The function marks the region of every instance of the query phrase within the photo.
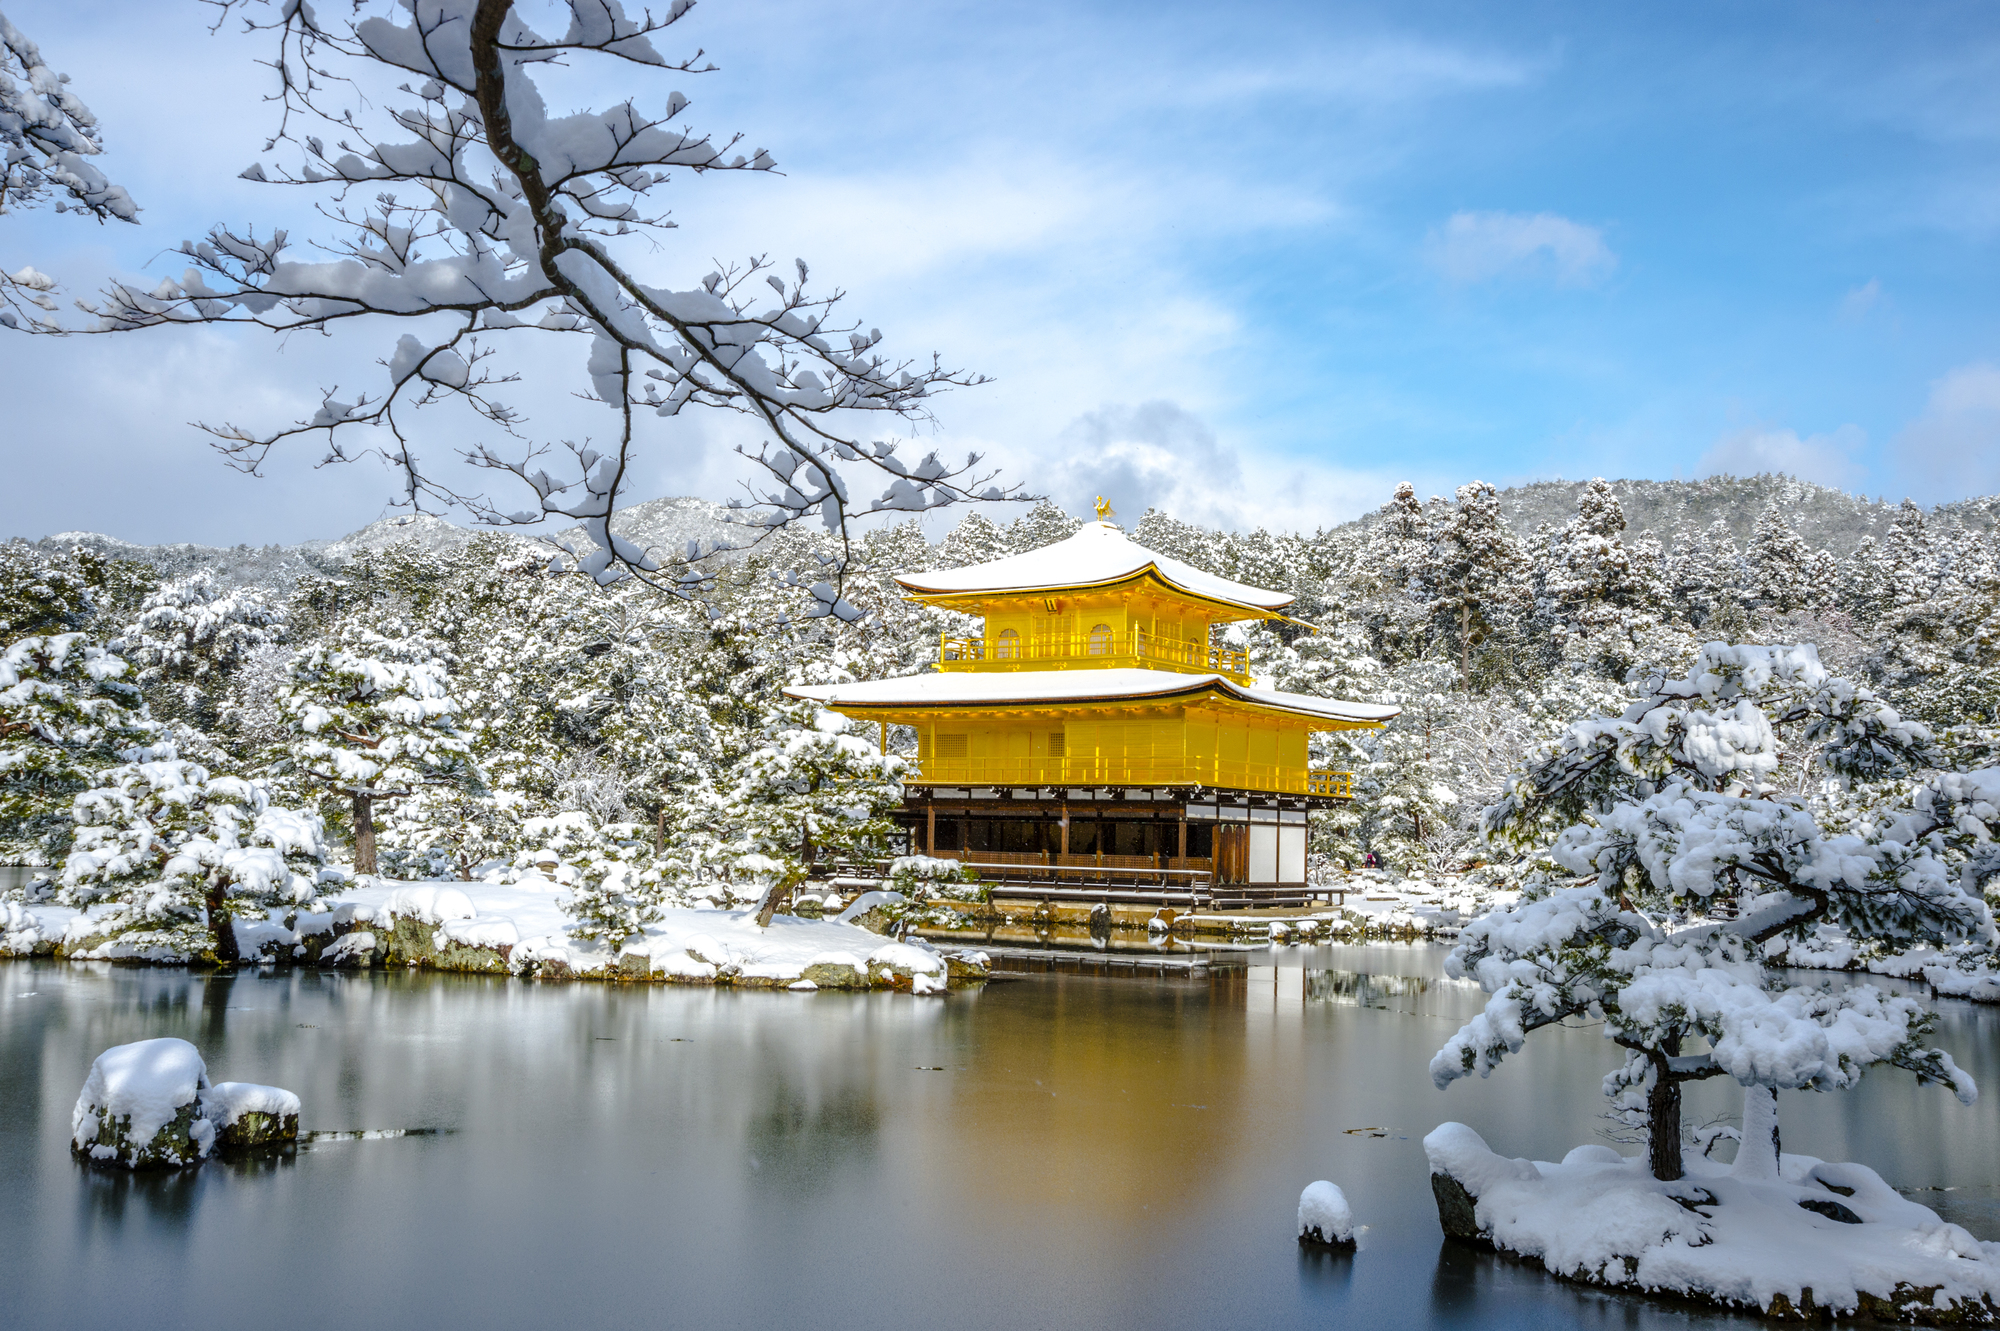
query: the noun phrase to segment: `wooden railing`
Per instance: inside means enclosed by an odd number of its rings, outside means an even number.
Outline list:
[[[1250,679],[1246,651],[1148,634],[1143,627],[1134,626],[1124,641],[1112,636],[1083,634],[1045,635],[1014,639],[945,635],[940,636],[938,663],[940,670],[1017,670],[1038,668],[1050,662],[1080,662],[1096,668],[1132,667],[1163,668],[1192,673],[1219,673],[1246,684]]]
[[[1306,794],[1345,799],[1353,798],[1353,773],[1344,771],[1317,770],[1308,772]]]
[[[1270,764],[1213,760],[1190,760],[1177,754],[1155,757],[1113,754],[1100,756],[926,758],[916,774],[904,778],[914,784],[990,787],[1107,786],[1203,786],[1219,789],[1314,795],[1342,799],[1353,798],[1353,773],[1337,771],[1310,771]]]

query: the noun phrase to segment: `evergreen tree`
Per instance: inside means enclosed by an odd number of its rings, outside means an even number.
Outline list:
[[[1929,734],[1853,682],[1828,674],[1811,648],[1706,645],[1685,679],[1653,678],[1648,693],[1620,715],[1581,719],[1540,752],[1483,819],[1489,837],[1526,849],[1542,849],[1584,883],[1540,886],[1518,905],[1473,922],[1446,966],[1453,976],[1476,977],[1492,996],[1485,1011],[1442,1048],[1431,1066],[1439,1086],[1475,1071],[1485,1075],[1537,1028],[1588,1013],[1628,1055],[1605,1085],[1619,1107],[1644,1116],[1655,1177],[1681,1177],[1680,1093],[1684,1082],[1727,1074],[1749,1087],[1835,1089],[1851,1086],[1870,1063],[1886,1061],[1953,1088],[1969,1103],[1976,1090],[1947,1054],[1922,1044],[1934,1020],[1916,1001],[1860,985],[1834,994],[1790,981],[1762,964],[1766,944],[1807,938],[1824,922],[1890,950],[1995,938],[1991,912],[1962,886],[1955,869],[1994,832],[2000,771],[1930,772],[1937,753]],[[1811,805],[1780,793],[1772,782],[1785,749],[1808,749],[1826,780],[1878,791],[1832,828]]]
[[[74,800],[75,847],[65,861],[58,898],[64,905],[94,909],[93,929],[116,939],[112,955],[164,960],[203,956],[224,964],[240,960],[233,922],[238,917],[301,906],[317,896],[316,873],[324,857],[318,816],[273,805],[267,785],[234,777],[215,777],[204,766],[179,759],[171,751],[101,772],[97,785]]]
[[[1775,500],[1765,507],[1758,519],[1749,556],[1752,596],[1767,612],[1784,613],[1819,605],[1827,588],[1817,580],[1825,571],[1816,565],[1813,552],[1784,519]]]
[[[870,860],[884,857],[895,828],[892,815],[902,805],[904,759],[882,752],[868,739],[848,731],[849,723],[837,715],[808,707],[793,707],[772,734],[739,767],[716,807],[722,853],[735,871],[752,879],[760,890],[759,923],[767,925],[779,901],[819,866],[854,859]]]
[[[156,740],[158,727],[149,719],[137,689],[127,682],[128,663],[87,642],[81,632],[24,637],[0,652],[0,861],[40,865],[59,863],[70,847],[72,800],[105,769],[138,756]]]
[[[454,723],[457,705],[448,688],[449,657],[425,634],[392,637],[352,627],[335,640],[299,653],[278,702],[293,726],[287,755],[292,773],[330,794],[347,800],[351,806],[356,872],[377,873],[375,810],[379,803],[404,799],[426,784],[455,785],[478,780],[469,745]]]
[[[164,585],[147,597],[113,646],[138,669],[133,681],[148,694],[150,710],[157,719],[181,722],[210,742],[221,721],[230,678],[257,650],[283,639],[283,613],[254,588],[224,589],[205,571]]]
[[[1507,625],[1526,605],[1531,588],[1531,568],[1522,544],[1503,524],[1496,488],[1477,480],[1456,490],[1456,506],[1430,527],[1420,579],[1426,612],[1437,636],[1457,656],[1461,686],[1471,686],[1473,652]]]
[[[945,538],[938,553],[938,566],[944,568],[959,568],[992,561],[1005,556],[1009,551],[1006,535],[1001,528],[977,510],[970,510]]]

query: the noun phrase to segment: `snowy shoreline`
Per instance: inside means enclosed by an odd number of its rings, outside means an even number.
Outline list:
[[[319,911],[269,911],[265,918],[234,921],[235,938],[244,964],[311,966],[330,969],[412,968],[546,980],[587,980],[792,988],[899,989],[920,994],[941,992],[951,983],[979,982],[988,974],[982,953],[943,953],[924,944],[895,942],[842,919],[810,920],[780,914],[761,929],[752,910],[671,909],[617,949],[573,935],[557,884],[405,883],[366,879]],[[98,932],[90,911],[0,901],[0,957],[51,956],[64,960],[166,965],[197,964],[195,956],[133,946]]]
[[[1643,1155],[1624,1158],[1605,1145],[1581,1145],[1558,1163],[1502,1158],[1465,1124],[1445,1123],[1424,1139],[1441,1225],[1449,1239],[1485,1246],[1574,1282],[1790,1320],[1860,1318],[1919,1325],[1993,1325],[2000,1321],[2000,1244],[1986,1243],[1898,1194],[1867,1167],[1786,1153],[1768,1172],[1691,1158],[1684,1177],[1667,1183],[1653,1178]]]

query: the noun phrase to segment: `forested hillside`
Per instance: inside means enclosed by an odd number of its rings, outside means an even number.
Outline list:
[[[75,535],[0,548],[0,860],[68,868],[61,889],[85,901],[149,852],[127,832],[186,819],[187,794],[255,788],[260,805],[320,819],[333,853],[403,876],[493,874],[554,847],[613,932],[661,900],[739,896],[819,854],[868,852],[900,774],[861,733],[778,696],[785,683],[920,672],[933,660],[938,633],[965,631],[963,618],[903,602],[891,581],[899,571],[966,564],[1049,543],[1080,522],[1045,502],[1002,524],[973,512],[934,544],[914,522],[873,531],[846,558],[830,538],[796,529],[706,571],[680,595],[632,580],[606,588],[573,571],[585,550],[429,522],[373,528],[334,545],[227,551],[136,547]],[[1323,872],[1372,850],[1401,873],[1456,871],[1484,858],[1478,818],[1533,747],[1581,715],[1620,708],[1651,671],[1684,667],[1701,641],[1805,643],[1945,738],[1959,767],[1989,762],[2000,683],[2000,564],[1986,500],[1926,513],[1766,477],[1743,481],[1544,483],[1505,493],[1477,482],[1425,502],[1405,485],[1375,515],[1311,535],[1213,532],[1150,511],[1129,526],[1139,543],[1239,580],[1295,592],[1304,622],[1235,629],[1259,674],[1283,689],[1402,705],[1403,717],[1381,734],[1324,738],[1315,760],[1358,772],[1358,800],[1317,827],[1315,849]],[[718,513],[694,501],[659,501],[661,535],[696,539]],[[1786,755],[1803,792],[1806,754]]]

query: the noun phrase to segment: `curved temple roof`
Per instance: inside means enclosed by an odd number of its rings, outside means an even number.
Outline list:
[[[1151,569],[1164,581],[1191,595],[1268,612],[1280,612],[1296,599],[1290,594],[1256,588],[1210,574],[1134,543],[1116,525],[1092,521],[1070,537],[1040,549],[959,569],[899,576],[895,581],[917,595],[958,595],[1051,590],[1117,583]]]
[[[1219,674],[1194,675],[1138,668],[998,673],[936,673],[846,684],[786,688],[786,696],[815,701],[835,708],[910,709],[1002,707],[1055,703],[1074,704],[1094,701],[1159,700],[1213,691],[1242,702],[1322,719],[1339,728],[1380,725],[1398,715],[1401,708],[1301,695],[1239,684]]]

